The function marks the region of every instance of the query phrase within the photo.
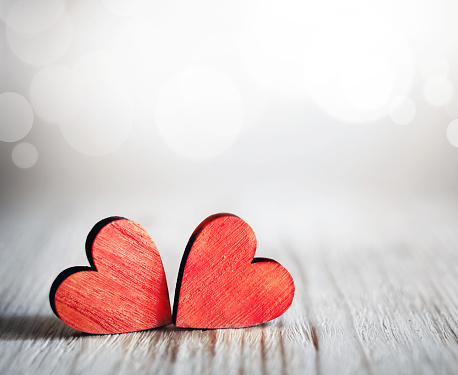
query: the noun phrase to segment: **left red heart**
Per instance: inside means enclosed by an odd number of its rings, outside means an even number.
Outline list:
[[[91,267],[73,267],[65,270],[55,279],[50,292],[50,303],[56,315],[68,325],[83,332],[95,334],[112,334],[139,331],[163,326],[171,323],[171,310],[165,273],[158,250],[146,231],[139,225],[129,220],[119,217],[112,217],[103,220],[96,224],[87,237],[86,251]]]

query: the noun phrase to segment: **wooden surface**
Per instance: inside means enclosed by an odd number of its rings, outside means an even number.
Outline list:
[[[276,259],[290,271],[296,283],[296,296],[290,309],[279,319],[253,328],[220,330],[190,330],[167,327],[143,332],[106,336],[84,335],[69,328],[53,315],[48,300],[49,289],[56,275],[63,269],[75,264],[86,265],[82,244],[95,219],[105,216],[95,208],[88,217],[83,217],[78,209],[54,211],[28,207],[3,209],[0,221],[0,269],[2,280],[0,287],[0,374],[324,374],[458,374],[458,208],[455,203],[422,201],[406,204],[402,201],[388,205],[373,199],[374,207],[363,204],[348,210],[330,205],[326,210],[319,204],[281,216],[268,211],[248,218],[246,213],[235,212],[249,222],[258,237],[258,254]],[[157,244],[163,259],[168,281],[175,279],[186,241],[202,214],[198,212],[175,218],[155,212],[154,220],[148,221],[147,204],[140,204],[137,217],[133,212],[115,212],[142,224]],[[175,230],[179,241],[170,236]],[[174,284],[169,282],[169,290],[174,291]]]

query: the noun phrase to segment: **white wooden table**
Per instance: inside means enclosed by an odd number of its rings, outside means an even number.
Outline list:
[[[319,203],[308,211],[298,210],[287,217],[269,218],[268,212],[256,218],[243,216],[255,230],[259,242],[257,256],[273,257],[289,269],[296,283],[296,295],[292,306],[281,318],[257,327],[233,330],[181,330],[172,326],[144,332],[109,336],[92,336],[73,331],[53,315],[48,300],[49,286],[60,271],[72,265],[85,265],[84,242],[87,232],[107,212],[98,208],[83,218],[76,207],[69,213],[64,208],[48,210],[43,207],[8,207],[2,210],[0,246],[0,374],[342,374],[458,374],[458,206],[454,202],[420,200],[407,203],[399,202],[362,204],[349,210],[332,205],[325,213]],[[152,235],[164,260],[172,302],[176,275],[186,242],[185,237],[204,218],[199,211],[170,225],[184,225],[176,241],[166,239],[170,232],[163,235],[155,223],[171,219],[156,213],[152,218],[139,206],[137,216],[133,210],[124,215],[143,225]],[[272,228],[279,228],[274,237]],[[270,219],[272,227],[265,228]]]

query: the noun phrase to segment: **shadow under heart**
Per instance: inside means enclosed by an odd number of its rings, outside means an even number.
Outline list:
[[[79,337],[84,334],[73,329],[66,325],[59,319],[52,315],[28,315],[26,316],[0,316],[0,340],[12,341],[17,340],[42,339],[54,340],[59,339],[71,339]]]

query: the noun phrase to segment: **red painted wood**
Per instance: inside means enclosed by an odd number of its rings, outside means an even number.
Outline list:
[[[238,217],[228,214],[218,214],[208,218],[198,226],[189,241],[182,260],[175,296],[173,320],[177,327],[190,328],[243,328],[263,323],[281,316],[291,305],[295,291],[293,279],[287,270],[274,260],[262,258],[254,258],[257,244],[255,234],[248,224]]]
[[[113,334],[144,330],[166,325],[171,323],[171,312],[165,273],[158,250],[146,231],[138,224],[123,218],[108,218],[97,224],[90,233],[86,245],[87,255],[92,267],[75,267],[66,270],[59,275],[52,286],[50,296],[51,306],[60,319],[73,328],[87,333],[98,334]]]

